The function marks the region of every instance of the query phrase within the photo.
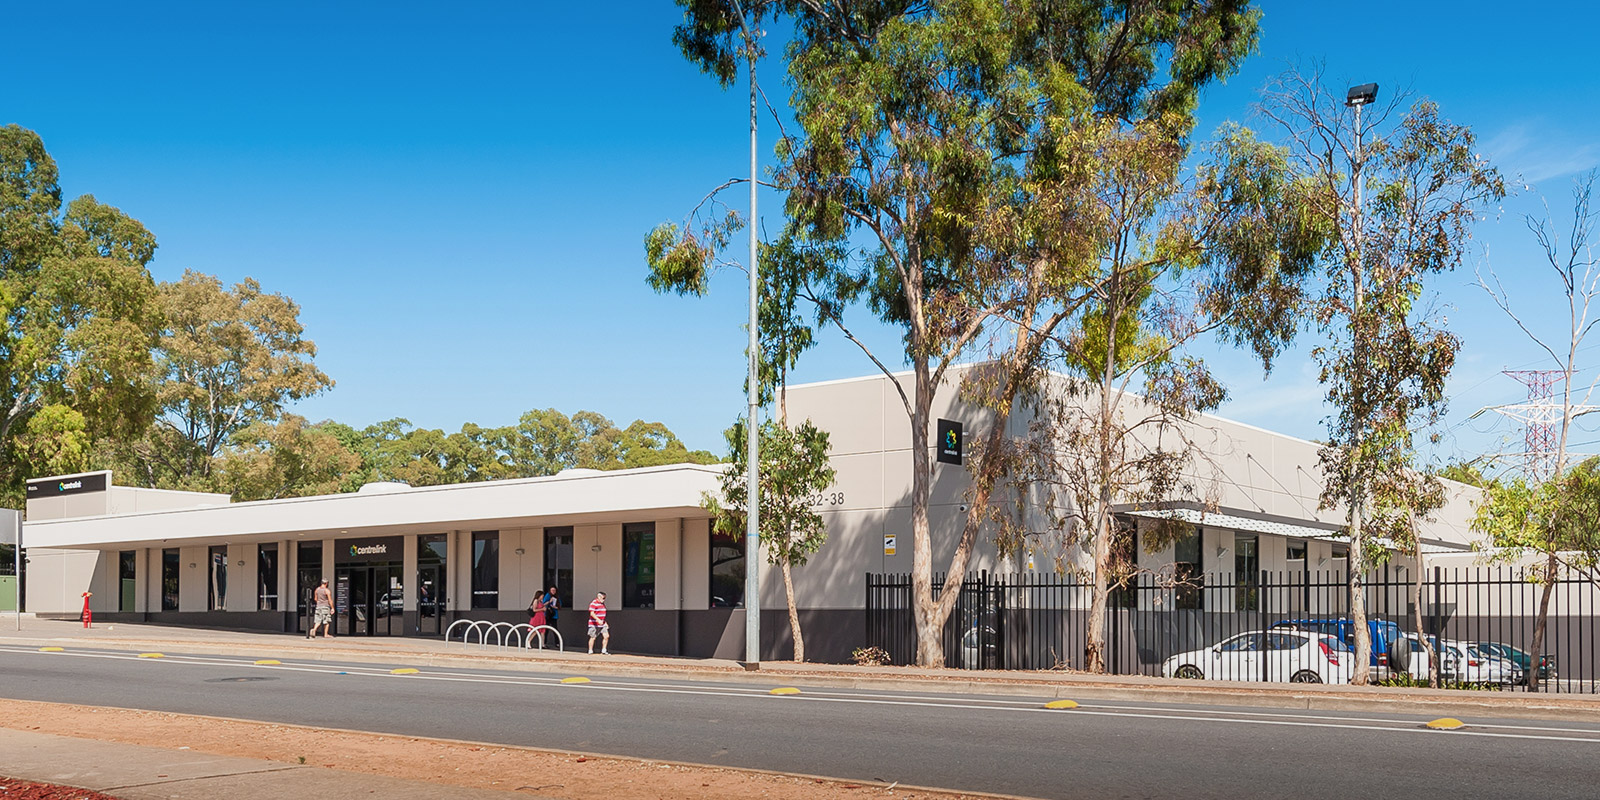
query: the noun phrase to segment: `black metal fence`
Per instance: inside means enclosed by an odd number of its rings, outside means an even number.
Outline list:
[[[1582,577],[1562,577],[1552,589],[1542,654],[1531,653],[1542,588],[1520,567],[1430,568],[1420,576],[1402,567],[1372,571],[1362,590],[1374,638],[1373,677],[1399,683],[1426,681],[1431,665],[1425,647],[1437,653],[1439,677],[1447,685],[1525,686],[1528,674],[1537,668],[1542,691],[1595,693],[1600,674],[1597,616],[1600,587]],[[1353,642],[1349,614],[1351,594],[1343,571],[1289,571],[1245,575],[1213,572],[1179,581],[1169,575],[1141,573],[1111,593],[1106,615],[1107,666],[1113,674],[1160,675],[1169,656],[1207,649],[1241,634],[1286,626],[1328,633]],[[966,669],[1084,669],[1092,586],[1071,576],[977,572],[963,582],[956,606],[942,633],[946,667]],[[914,663],[916,645],[909,574],[866,574],[866,644],[884,649],[894,664]],[[936,574],[933,593],[941,591],[946,576]],[[1421,619],[1416,615],[1420,590]]]

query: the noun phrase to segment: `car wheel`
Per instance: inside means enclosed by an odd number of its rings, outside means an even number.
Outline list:
[[[1174,672],[1174,677],[1182,679],[1203,679],[1203,674],[1199,668],[1193,665],[1185,665],[1178,667]]]
[[[1311,670],[1302,670],[1291,676],[1290,682],[1295,683],[1323,683],[1321,676],[1317,673]]]

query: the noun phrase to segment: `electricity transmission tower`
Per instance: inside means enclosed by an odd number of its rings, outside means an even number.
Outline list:
[[[1519,454],[1524,461],[1524,468],[1529,478],[1536,481],[1542,481],[1551,477],[1555,471],[1559,430],[1564,412],[1563,404],[1554,397],[1554,386],[1567,375],[1565,370],[1505,370],[1504,374],[1525,385],[1528,392],[1526,402],[1492,407],[1499,414],[1523,423],[1525,435],[1524,453]],[[1596,406],[1572,406],[1573,417],[1596,410]]]

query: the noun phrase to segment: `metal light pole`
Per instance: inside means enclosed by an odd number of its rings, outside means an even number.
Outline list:
[[[760,638],[760,614],[759,457],[759,285],[757,207],[758,174],[757,151],[757,88],[755,72],[755,40],[746,22],[743,6],[738,0],[732,0],[742,30],[749,80],[750,110],[749,253],[749,312],[747,450],[746,502],[747,518],[745,557],[746,573],[744,598],[746,623],[746,664],[757,664],[761,661]]]
[[[1351,535],[1352,543],[1348,569],[1351,615],[1356,621],[1356,673],[1367,676],[1371,657],[1371,640],[1366,624],[1364,588],[1365,551],[1364,546],[1365,487],[1359,471],[1352,484]],[[1364,162],[1362,143],[1363,133],[1361,121],[1363,106],[1374,101],[1378,87],[1375,82],[1352,87],[1348,90],[1346,105],[1355,109],[1355,150],[1352,168],[1352,181],[1354,185],[1353,231],[1354,255],[1352,311],[1352,328],[1357,324],[1362,312],[1363,299],[1363,182],[1361,173]],[[1360,343],[1353,332],[1352,343],[1356,370],[1355,381],[1363,381],[1364,362]],[[1358,415],[1353,440],[1358,445],[1364,433],[1364,419]]]

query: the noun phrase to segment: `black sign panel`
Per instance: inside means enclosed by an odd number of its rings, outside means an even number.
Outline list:
[[[86,493],[107,491],[107,474],[102,472],[84,475],[31,481],[27,482],[26,497],[30,500]]]
[[[380,537],[359,539],[343,539],[335,541],[335,564],[401,562],[403,554],[402,537]]]
[[[963,461],[962,423],[943,419],[938,419],[937,427],[936,459],[938,463],[961,465]]]

